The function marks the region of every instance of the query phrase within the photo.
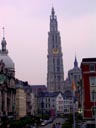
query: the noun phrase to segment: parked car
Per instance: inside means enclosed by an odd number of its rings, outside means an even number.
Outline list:
[[[43,120],[45,121],[41,122],[41,126],[44,126],[48,124],[48,120]]]
[[[96,126],[95,121],[87,121],[83,123],[81,127],[82,128],[95,128],[95,124]]]
[[[54,120],[54,118],[50,118],[49,121],[49,123],[52,123]]]

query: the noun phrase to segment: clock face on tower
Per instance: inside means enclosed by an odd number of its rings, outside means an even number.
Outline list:
[[[56,48],[53,48],[52,52],[54,53],[52,54],[58,54],[59,52],[60,51]]]

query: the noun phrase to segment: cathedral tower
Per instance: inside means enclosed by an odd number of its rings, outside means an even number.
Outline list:
[[[52,10],[50,18],[50,29],[48,33],[48,54],[47,59],[48,57],[47,68],[48,72],[47,73],[47,87],[49,92],[52,92],[63,91],[64,83],[64,77],[63,66],[63,62],[62,55],[63,57],[61,46],[61,39],[60,34],[58,30],[58,25],[57,18],[55,14],[54,8],[52,8]]]

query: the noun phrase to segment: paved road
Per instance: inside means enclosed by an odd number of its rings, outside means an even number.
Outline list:
[[[44,126],[40,126],[39,128],[52,128],[52,125],[58,123],[62,124],[64,121],[64,119],[60,118],[56,118],[54,121],[54,122]]]

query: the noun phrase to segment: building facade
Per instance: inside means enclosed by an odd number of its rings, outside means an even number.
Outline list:
[[[0,117],[2,118],[4,116],[11,116],[9,115],[15,116],[16,111],[15,104],[16,86],[15,88],[15,68],[14,63],[8,55],[8,50],[6,48],[7,43],[6,42],[5,37],[3,37],[3,39],[1,43],[0,58]]]
[[[81,66],[82,74],[82,101],[83,117],[86,119],[90,119],[95,118],[96,104],[96,58],[85,58],[83,59],[82,60]]]
[[[76,57],[75,55],[74,66],[74,67],[68,71],[68,77],[64,82],[65,93],[68,95],[72,95],[73,92],[72,87],[72,81],[74,81],[76,88],[75,95],[77,98],[78,103],[78,107],[81,108],[81,82],[82,76],[81,69],[78,65],[78,62]]]
[[[56,112],[57,114],[64,113],[64,99],[62,94],[60,93],[59,93],[56,98]]]
[[[23,117],[27,115],[27,112],[26,109],[27,111],[26,106],[27,106],[26,103],[26,93],[23,88],[23,86],[21,82],[18,82],[16,85],[16,119],[21,119],[19,118]]]
[[[31,115],[33,115],[33,116],[38,114],[38,100],[36,96],[34,95],[36,94],[31,93]]]
[[[39,112],[43,114],[45,113],[46,114],[51,114],[51,112],[55,114],[56,112],[56,96],[59,94],[55,92],[41,92],[38,97],[38,98]]]
[[[47,60],[48,58],[47,67],[47,87],[49,92],[52,92],[63,91],[64,83],[64,78],[63,63],[63,58],[62,60],[63,53],[62,55],[61,41],[60,32],[58,30],[58,25],[57,18],[55,14],[54,8],[52,8],[52,10],[50,18],[50,29],[48,33],[48,53]]]
[[[40,113],[46,114],[47,113],[51,115],[49,116],[55,116],[59,114],[69,114],[73,112],[73,101],[72,94],[71,96],[67,96],[65,92],[65,94],[60,92],[48,92],[44,93],[41,93],[38,98],[39,110]],[[76,103],[74,103],[75,105],[74,104],[75,108],[74,109],[76,113],[78,110],[78,104]]]
[[[74,65],[73,69],[69,70],[68,73],[68,77],[69,81],[71,81],[71,84],[73,79],[74,81],[76,85],[76,86],[80,86],[79,85],[81,78],[81,70],[79,66],[78,67],[78,62],[76,57],[75,55]]]

